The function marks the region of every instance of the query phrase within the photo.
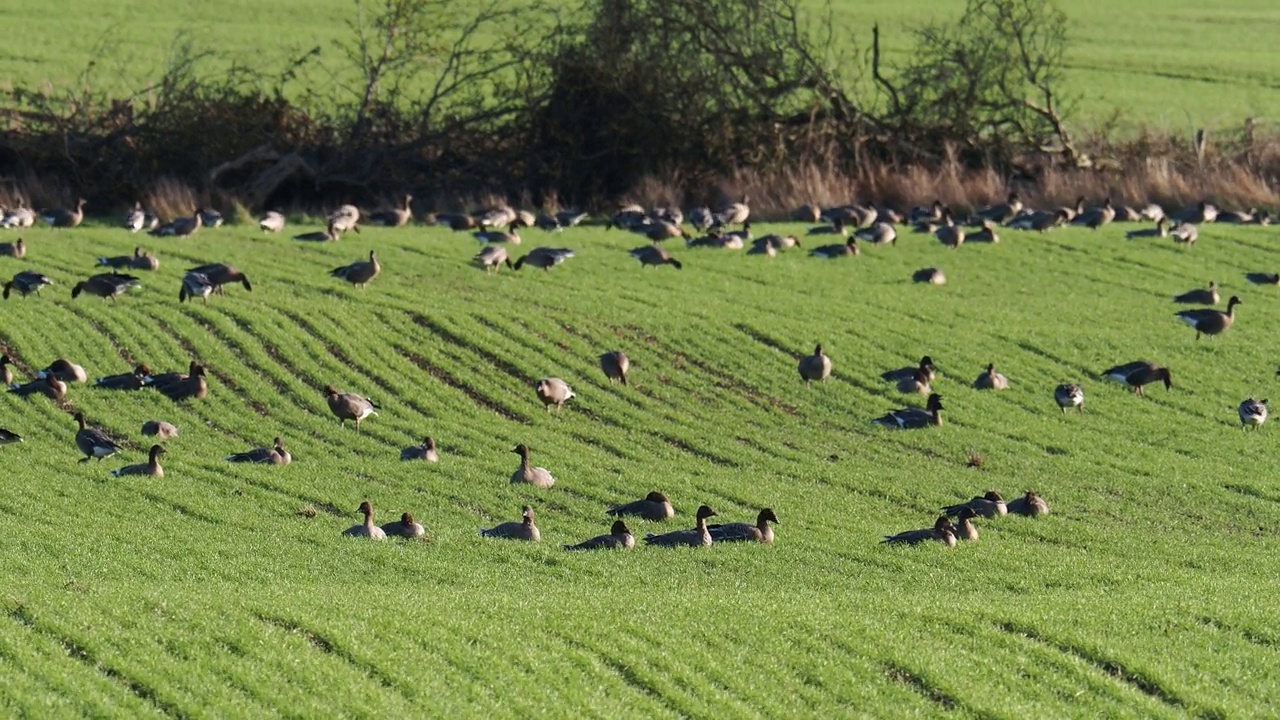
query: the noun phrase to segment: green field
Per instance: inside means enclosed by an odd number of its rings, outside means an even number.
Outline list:
[[[1280,113],[1280,48],[1273,40],[1280,32],[1280,6],[1270,0],[1242,0],[1225,5],[1179,0],[1160,2],[1149,0],[1061,2],[1071,20],[1068,89],[1081,97],[1079,121],[1088,126],[1119,111],[1122,127],[1145,125],[1189,134],[1200,126],[1234,132],[1251,115],[1265,122]],[[329,70],[342,73],[342,60],[332,43],[349,35],[346,22],[355,17],[355,3],[344,0],[190,3],[141,0],[105,5],[84,0],[70,0],[51,6],[26,2],[6,15],[12,27],[22,27],[22,44],[8,44],[0,54],[0,76],[12,83],[44,84],[58,91],[79,88],[79,78],[91,61],[98,63],[89,75],[89,85],[115,92],[132,91],[158,80],[172,53],[176,34],[183,31],[196,49],[214,50],[218,55],[206,68],[224,67],[234,63],[276,72],[291,58],[319,45],[323,56],[294,89],[310,84],[313,90],[330,82]],[[902,58],[909,49],[908,30],[930,20],[959,17],[963,2],[934,3],[927,0],[833,0],[839,47],[859,60],[870,45],[870,24],[881,24],[888,56]]]
[[[1275,566],[1280,518],[1275,427],[1243,433],[1234,410],[1243,398],[1277,396],[1272,331],[1280,317],[1276,288],[1247,285],[1243,272],[1273,270],[1276,229],[1205,226],[1191,251],[1112,229],[1070,229],[948,251],[920,234],[847,261],[820,261],[795,250],[771,260],[727,251],[674,249],[686,268],[641,269],[625,252],[643,242],[619,231],[527,232],[524,246],[568,245],[579,255],[551,272],[485,274],[467,265],[477,243],[441,228],[374,229],[320,246],[234,227],[202,231],[191,240],[141,238],[162,260],[137,291],[114,303],[67,292],[99,255],[129,253],[139,239],[113,227],[26,231],[27,260],[0,259],[0,277],[34,267],[58,281],[41,296],[0,304],[0,339],[23,370],[66,356],[102,376],[144,361],[157,370],[184,368],[193,356],[211,367],[211,396],[179,407],[155,392],[117,393],[72,385],[67,407],[0,394],[0,424],[27,439],[1,449],[0,714],[12,716],[535,715],[745,716],[1258,717],[1280,704]],[[671,524],[632,523],[637,534],[689,526],[698,503],[712,504],[723,521],[749,520],[765,505],[781,517],[776,545],[569,555],[559,545],[607,531],[606,506],[657,489],[671,495],[680,515]],[[981,540],[954,549],[883,547],[883,534],[930,525],[940,507],[989,489],[1046,496],[1052,515],[980,522]],[[878,375],[929,354],[938,362],[946,426],[898,433],[871,426],[871,417],[921,400],[900,395]],[[1169,298],[1213,278],[1244,299],[1235,327],[1198,343]],[[339,537],[368,498],[386,522],[407,509],[428,527],[428,543],[373,543]],[[233,262],[253,280],[204,305],[176,301],[182,269],[206,261]],[[109,477],[110,469],[146,459],[140,424],[155,417],[178,424],[162,480]],[[1145,400],[1096,377],[1104,367],[1145,357],[1172,368],[1174,389],[1152,386]],[[373,396],[383,409],[358,432],[330,416],[320,390],[328,384]],[[73,408],[124,441],[129,450],[104,462],[78,463]],[[543,544],[482,539],[476,529],[516,518],[523,503],[536,507]],[[296,460],[285,468],[230,465],[223,456],[269,442],[283,434]],[[560,481],[546,492],[508,484],[519,442]],[[364,292],[327,276],[327,270],[365,256],[376,248],[385,272]],[[835,360],[835,377],[823,386],[801,386],[794,362],[818,340]],[[579,394],[560,415],[543,411],[530,384],[548,374],[565,378]],[[594,358],[616,348],[633,358],[632,386],[609,386]],[[399,450],[430,433],[441,443],[439,465],[400,463]],[[1060,414],[1051,393],[1060,381],[1083,383],[1087,413]],[[988,361],[1011,378],[1010,391],[980,394],[969,385]],[[948,273],[944,288],[910,283],[912,271],[936,264]]]

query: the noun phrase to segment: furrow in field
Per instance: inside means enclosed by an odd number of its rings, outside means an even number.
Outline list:
[[[400,685],[375,665],[355,656],[348,648],[334,641],[317,631],[309,628],[296,621],[281,617],[259,613],[255,616],[263,623],[288,633],[302,637],[311,646],[324,653],[341,659],[355,670],[375,682],[382,687],[391,690],[401,691]]]

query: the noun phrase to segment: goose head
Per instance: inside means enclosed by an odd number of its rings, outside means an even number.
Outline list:
[[[706,505],[701,505],[698,509],[696,514],[697,520],[704,520],[710,517],[716,516],[717,514],[712,508]]]
[[[647,494],[645,499],[650,502],[665,503],[670,501],[664,493],[656,491],[652,491]],[[1277,374],[1280,374],[1279,370]]]
[[[624,521],[620,520],[615,520],[611,527],[611,535],[620,536],[630,534],[631,531]]]

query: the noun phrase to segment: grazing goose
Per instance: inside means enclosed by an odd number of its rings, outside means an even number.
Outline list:
[[[630,251],[630,255],[640,261],[642,267],[651,265],[656,267],[661,265],[668,264],[679,270],[683,267],[682,263],[670,256],[666,249],[658,245],[648,245]]]
[[[974,382],[974,388],[980,390],[1002,390],[1007,389],[1009,385],[1006,377],[996,371],[993,363],[989,363],[985,371],[978,376]]]
[[[1162,217],[1156,221],[1156,227],[1134,230],[1126,232],[1126,239],[1131,239],[1158,238],[1162,239],[1168,237],[1169,233],[1169,224],[1166,218]]]
[[[41,378],[52,375],[65,382],[85,383],[89,380],[87,374],[82,366],[71,362],[64,358],[59,358],[46,367],[38,371],[36,375]]]
[[[186,272],[183,278],[179,294],[179,302],[184,302],[189,298],[200,297],[207,306],[209,296],[213,293],[214,285],[205,274],[193,272]]]
[[[1041,516],[1049,514],[1049,508],[1046,502],[1038,495],[1034,492],[1030,491],[1026,491],[1023,497],[1018,498],[1008,503],[1007,508],[1009,513],[1033,517]]]
[[[637,516],[649,521],[662,521],[674,517],[675,511],[668,497],[663,493],[656,491],[651,491],[642,499],[617,505],[608,509],[606,513],[612,516]]]
[[[21,385],[15,383],[10,385],[9,392],[25,398],[35,394],[41,394],[57,402],[61,402],[66,398],[67,387],[66,383],[53,374],[49,374]]]
[[[647,214],[641,206],[634,204],[630,204],[622,207],[612,214],[606,222],[605,229],[609,230],[615,227],[626,230],[632,230],[648,220]],[[699,208],[690,213],[695,225],[702,216],[703,210],[710,219],[710,210],[705,208]],[[709,228],[712,220],[706,221]]]
[[[294,240],[306,242],[328,242],[340,240],[341,233],[331,220],[326,226],[325,230],[304,233],[292,236]]]
[[[535,219],[534,226],[547,232],[558,232],[562,231],[564,226],[560,223],[557,217],[544,212],[545,213],[539,213]]]
[[[545,408],[550,410],[553,405],[557,412],[562,409],[563,405],[569,400],[577,396],[567,383],[561,379],[552,377],[542,379],[536,384],[535,388],[538,399],[543,402]]]
[[[932,393],[929,377],[921,370],[917,368],[910,377],[899,380],[895,388],[902,393],[928,395]]]
[[[88,426],[83,412],[77,412],[74,417],[79,428],[75,436],[75,442],[81,453],[85,456],[80,462],[85,462],[94,457],[100,461],[117,453],[121,448],[113,441],[102,430]]]
[[[371,249],[368,261],[358,261],[348,265],[336,268],[330,272],[332,276],[343,279],[358,288],[363,288],[380,274],[381,268],[375,252]]]
[[[758,513],[756,524],[744,523],[733,523],[710,525],[708,529],[714,543],[728,542],[752,541],[767,544],[772,544],[775,537],[773,529],[769,522],[780,524],[773,510],[769,508],[764,508]]]
[[[683,238],[687,241],[691,239],[688,233],[676,224],[661,219],[650,223],[632,226],[631,231],[642,235],[654,243],[659,243],[669,239],[678,238]]]
[[[1189,247],[1193,245],[1198,238],[1198,230],[1196,225],[1183,222],[1179,222],[1169,231],[1175,243],[1185,245]]]
[[[510,484],[528,484],[541,489],[549,489],[555,484],[556,480],[547,469],[530,465],[529,456],[530,452],[528,447],[523,444],[519,444],[511,451],[521,456],[520,465],[510,478]]]
[[[52,227],[63,228],[70,228],[79,226],[83,220],[84,216],[83,208],[88,203],[84,198],[78,198],[75,210],[60,208],[47,209],[41,212],[39,217]]]
[[[501,268],[499,266],[505,264],[509,269],[514,267],[505,248],[497,245],[488,245],[481,250],[472,260],[488,273]]]
[[[718,515],[713,509],[706,505],[701,505],[698,509],[696,515],[696,527],[691,530],[682,530],[661,534],[648,533],[643,541],[647,544],[662,547],[688,546],[695,547],[710,547],[714,542],[706,522],[707,518]]]
[[[795,221],[800,222],[815,223],[819,221],[821,216],[821,208],[813,204],[806,204],[792,211],[790,218]]]
[[[204,222],[203,209],[198,209],[189,217],[180,217],[165,225],[157,227],[149,232],[151,236],[189,237],[196,233],[202,226]]]
[[[1184,304],[1215,305],[1220,301],[1219,288],[1218,284],[1214,281],[1210,281],[1207,288],[1203,289],[1195,289],[1179,295],[1174,298],[1174,302]]]
[[[508,231],[492,230],[478,231],[472,234],[476,240],[482,243],[505,243],[517,245],[521,243],[521,238],[517,231],[510,229]]]
[[[208,396],[208,386],[206,378],[206,368],[202,365],[196,364],[187,378],[158,386],[158,391],[175,402],[180,402],[192,399],[202,399]]]
[[[42,273],[31,271],[21,271],[14,275],[11,281],[5,283],[3,287],[3,298],[7,300],[10,296],[11,292],[16,289],[24,298],[33,292],[38,294],[41,287],[53,284],[52,280]]]
[[[517,260],[514,265],[514,270],[519,270],[526,264],[548,271],[553,267],[562,263],[568,259],[575,257],[574,251],[564,248],[539,247]]]
[[[978,540],[978,531],[972,520],[979,514],[972,509],[966,507],[959,511],[957,517],[960,522],[952,527],[957,540],[974,541]]]
[[[922,372],[927,380],[931,382],[936,379],[936,371],[934,362],[930,356],[927,355],[922,357],[917,365],[887,371],[881,374],[881,378],[888,381],[895,382],[914,378],[917,371]]]
[[[1242,428],[1246,428],[1251,426],[1255,429],[1259,428],[1267,420],[1268,410],[1267,405],[1269,401],[1265,399],[1259,401],[1250,397],[1244,401],[1239,405],[1238,412],[1242,424]]]
[[[360,210],[353,205],[346,204],[341,206],[331,213],[326,219],[326,224],[338,233],[341,233],[353,230],[359,234]]]
[[[942,244],[950,249],[956,249],[964,243],[966,234],[963,228],[955,223],[950,209],[944,210],[943,225],[935,230],[934,235]]]
[[[732,203],[715,213],[715,221],[722,226],[729,226],[746,223],[750,215],[750,209],[748,203],[748,199],[745,194],[740,202]]]
[[[955,547],[957,541],[953,524],[947,516],[943,515],[938,518],[933,527],[922,529],[902,532],[891,536],[886,536],[882,543],[889,544],[898,544],[913,545],[931,541],[939,542],[949,547]]]
[[[1006,516],[1008,509],[1006,502],[1000,493],[994,490],[988,490],[981,496],[972,498],[965,502],[944,507],[943,512],[949,516],[959,515],[963,510],[971,510],[978,516],[986,518],[994,518]]]
[[[127,465],[109,473],[116,477],[138,475],[160,478],[164,478],[164,471],[159,461],[159,456],[168,452],[160,445],[156,444],[149,449],[149,460],[145,463]]]
[[[212,263],[190,268],[188,272],[202,274],[206,276],[219,295],[225,295],[224,286],[234,283],[241,283],[246,291],[252,291],[252,286],[246,275],[229,264],[219,263]]]
[[[635,539],[625,522],[621,520],[617,520],[612,523],[610,534],[596,536],[574,545],[563,545],[564,549],[572,551],[606,549],[630,549],[634,547]]]
[[[24,238],[19,238],[13,243],[8,242],[0,243],[0,257],[8,257],[16,259],[23,259],[26,255],[26,246]]]
[[[526,504],[522,509],[522,520],[518,522],[504,522],[492,528],[479,530],[479,534],[484,537],[519,540],[537,542],[541,540],[540,532],[534,523],[534,510]]]
[[[1212,308],[1187,310],[1176,313],[1177,317],[1195,329],[1197,333],[1197,341],[1203,335],[1217,335],[1229,328],[1234,320],[1235,307],[1242,302],[1237,296],[1232,296],[1228,302],[1228,308],[1225,313]]]
[[[892,411],[883,416],[873,419],[872,423],[891,429],[918,429],[932,426],[939,427],[943,425],[942,412],[944,408],[941,402],[942,398],[935,393],[930,395],[925,409],[913,407]]]
[[[854,257],[860,255],[860,251],[855,237],[849,237],[844,244],[834,244],[821,246],[810,250],[809,255],[815,257],[826,259],[834,259],[846,257]]]
[[[813,354],[801,358],[798,364],[798,371],[803,382],[808,383],[815,380],[825,382],[832,372],[832,361],[825,353],[822,345],[818,343]]]
[[[599,359],[600,366],[602,371],[611,384],[616,380],[621,382],[624,386],[627,385],[627,373],[629,369],[629,358],[621,351],[610,351],[601,355]]]
[[[427,436],[421,444],[405,448],[401,451],[400,458],[403,461],[422,461],[435,463],[439,461],[439,457],[436,442],[433,437]]]
[[[402,199],[400,206],[392,209],[371,214],[368,219],[370,223],[387,227],[401,227],[407,224],[412,217],[412,212],[410,206],[413,195],[405,194]]]
[[[935,285],[945,285],[947,281],[945,275],[941,269],[931,267],[922,269],[915,272],[912,277],[913,282],[930,284]]]
[[[975,218],[979,220],[985,220],[996,225],[1006,225],[1019,215],[1023,208],[1023,204],[1016,192],[1009,192],[1006,202],[989,206],[978,210],[975,214]]]
[[[982,242],[996,244],[1000,242],[1000,238],[996,228],[996,224],[991,220],[983,218],[978,225],[982,228],[978,232],[970,233],[966,236],[966,241],[971,243],[976,242]]]
[[[1055,400],[1064,415],[1068,407],[1074,407],[1083,414],[1084,396],[1083,391],[1078,384],[1071,383],[1058,385],[1054,393]]]
[[[86,280],[76,284],[73,288],[71,297],[75,299],[83,292],[106,299],[114,300],[118,296],[123,294],[130,289],[140,285],[140,279],[135,276],[115,273],[105,273],[92,276]]]
[[[154,270],[158,269],[159,263],[149,252],[144,253],[141,247],[135,247],[132,255],[127,255],[104,257],[97,257],[97,265],[101,267],[108,267],[114,269],[127,269]]]
[[[141,432],[144,436],[151,437],[156,437],[162,439],[170,439],[178,437],[179,432],[177,427],[165,421],[152,420],[146,422],[142,425]]]
[[[1168,369],[1147,361],[1140,360],[1109,368],[1100,374],[1103,378],[1117,382],[1123,383],[1133,388],[1135,395],[1144,396],[1144,385],[1162,380],[1167,390],[1172,387],[1170,373]]]
[[[12,228],[25,229],[33,226],[36,219],[36,215],[34,211],[26,206],[25,201],[21,198],[17,199],[18,206],[0,214],[3,216],[0,220],[0,227],[5,228]]]
[[[282,231],[286,224],[286,219],[283,213],[275,210],[271,210],[266,212],[258,218],[258,223],[261,230],[265,233],[277,233]]]
[[[23,438],[18,434],[4,428],[0,428],[0,446],[23,442]]]
[[[328,406],[332,414],[340,419],[340,426],[344,426],[347,420],[355,421],[357,432],[360,428],[362,420],[372,415],[377,415],[378,406],[371,400],[355,393],[341,393],[331,385],[325,387],[325,394]]]
[[[740,249],[740,243],[736,237],[730,238],[723,234],[721,230],[717,229],[711,229],[706,236],[694,238],[692,237],[685,237],[686,248]]]
[[[147,377],[151,375],[151,369],[144,364],[139,364],[130,372],[96,378],[94,386],[102,389],[130,391],[142,389],[146,384]]]
[[[897,232],[894,226],[886,222],[877,222],[869,227],[855,232],[853,236],[876,245],[892,244],[896,246]]]
[[[9,355],[0,354],[0,382],[6,386],[13,382],[13,375],[10,366],[13,362]]]
[[[244,452],[227,455],[225,459],[229,462],[282,465],[289,465],[292,459],[291,453],[287,450],[282,437],[275,437],[271,447],[259,447]]]
[[[407,539],[415,539],[425,537],[425,528],[415,520],[411,513],[406,512],[401,515],[400,520],[384,524],[380,527],[387,537],[399,537]]]
[[[374,523],[374,512],[371,503],[365,499],[357,510],[364,515],[363,523],[350,527],[341,534],[348,537],[368,538],[372,540],[385,540],[387,536],[383,529]]]

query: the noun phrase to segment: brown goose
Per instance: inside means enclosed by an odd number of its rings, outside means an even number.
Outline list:
[[[285,447],[282,437],[275,437],[271,447],[259,447],[245,452],[228,455],[225,459],[231,462],[282,465],[289,465],[292,459],[291,453]]]
[[[492,528],[479,530],[481,536],[486,537],[539,542],[541,538],[540,532],[534,523],[534,512],[531,506],[525,505],[522,509],[522,520],[518,522],[504,522]]]
[[[640,261],[642,267],[647,266],[659,266],[668,264],[679,270],[683,267],[682,263],[671,256],[666,249],[658,245],[648,245],[630,251],[630,255]]]
[[[964,243],[966,235],[965,230],[954,222],[950,209],[944,210],[943,225],[934,232],[935,237],[945,246],[951,249],[956,249]]]
[[[1162,217],[1156,221],[1156,228],[1145,228],[1126,232],[1126,239],[1158,238],[1162,239],[1168,237],[1169,233],[1169,224],[1166,218]]]
[[[145,380],[145,384],[156,389],[166,386],[172,383],[188,379],[190,375],[194,374],[198,363],[193,360],[189,362],[188,371],[184,373],[175,371],[149,375]]]
[[[621,382],[624,386],[627,385],[627,373],[629,369],[629,358],[621,351],[612,351],[600,355],[599,362],[602,371],[611,383],[616,380]]]
[[[407,512],[402,514],[400,520],[384,524],[380,527],[387,537],[399,537],[407,539],[415,539],[425,537],[425,529],[422,525],[415,521],[414,516]]]
[[[924,268],[913,273],[912,280],[918,283],[925,283],[935,285],[945,285],[947,281],[946,277],[942,270],[935,268]]]
[[[424,440],[422,444],[406,448],[401,451],[400,458],[403,461],[422,461],[435,463],[439,461],[439,457],[436,442],[433,437],[428,436]]]
[[[1095,209],[1085,215],[1082,221],[1085,226],[1095,230],[1108,224],[1114,220],[1116,215],[1116,211],[1109,196],[1102,206]]]
[[[910,377],[898,381],[896,388],[900,393],[928,395],[932,392],[928,375],[923,371],[917,368]]]
[[[856,237],[850,237],[845,243],[826,245],[811,249],[808,255],[824,259],[836,259],[846,257],[854,257],[860,254]]]
[[[92,457],[101,460],[116,454],[121,448],[113,441],[102,430],[88,426],[83,412],[77,412],[74,417],[79,427],[75,437],[75,442],[78,448],[85,457],[79,462],[87,462]]]
[[[1252,398],[1248,398],[1239,405],[1238,414],[1243,428],[1252,427],[1257,430],[1266,421],[1268,414],[1268,406],[1269,401],[1265,399],[1259,400]]]
[[[159,456],[168,452],[160,445],[156,444],[151,447],[149,453],[149,461],[145,463],[128,465],[113,471],[109,474],[115,477],[137,475],[149,476],[155,478],[164,478],[164,471],[159,461]]]
[[[910,366],[888,371],[881,374],[881,378],[888,381],[895,382],[912,379],[915,377],[917,372],[922,373],[927,381],[932,381],[936,379],[936,371],[934,363],[931,357],[926,355],[922,357],[917,366]]]
[[[326,222],[338,233],[345,232],[349,230],[353,230],[359,234],[360,213],[359,209],[353,205],[345,204],[339,207],[326,218]]]
[[[66,398],[67,385],[54,374],[49,374],[41,378],[36,379],[24,384],[11,384],[9,392],[21,397],[29,397],[34,394],[42,394],[57,402],[61,402]]]
[[[571,258],[575,257],[574,251],[564,248],[539,247],[518,259],[512,269],[519,270],[526,264],[548,271],[553,267],[562,263]]]
[[[412,195],[406,194],[402,197],[401,205],[392,209],[371,214],[368,218],[368,223],[389,227],[401,227],[407,224],[412,217],[412,212],[410,206],[412,199]]]
[[[169,439],[178,437],[179,432],[177,427],[165,421],[151,420],[144,423],[141,429],[142,435],[149,437],[156,437],[162,439]]]
[[[521,459],[520,465],[510,478],[510,484],[529,484],[541,489],[549,489],[555,484],[556,480],[546,468],[531,466],[529,458],[530,454],[529,448],[525,444],[520,444],[511,451],[520,455]]]
[[[734,523],[710,525],[708,529],[714,542],[753,541],[772,545],[775,535],[770,522],[780,524],[773,510],[769,508],[764,508],[758,513],[756,524],[744,523]]]
[[[375,252],[371,250],[367,261],[358,261],[348,265],[336,268],[331,271],[331,275],[342,279],[359,288],[363,288],[380,274],[381,266],[378,261]]]
[[[202,399],[208,396],[208,385],[206,379],[207,372],[205,366],[196,364],[187,378],[156,387],[160,392],[173,401],[178,402],[194,399]]]
[[[825,353],[822,345],[818,343],[812,355],[803,357],[798,363],[798,370],[803,382],[808,383],[815,380],[825,382],[832,372],[832,361]]]
[[[1210,281],[1208,287],[1204,289],[1195,289],[1174,297],[1174,302],[1186,304],[1215,305],[1220,301],[1219,288],[1216,282]]]
[[[475,218],[471,215],[463,213],[437,213],[435,217],[436,222],[440,224],[446,224],[454,231],[466,231],[473,230],[479,226]]]
[[[331,413],[340,419],[340,426],[344,426],[347,420],[355,421],[357,432],[360,428],[361,421],[366,418],[377,413],[379,406],[369,399],[354,393],[341,393],[331,385],[325,387],[325,395]]]
[[[473,259],[474,262],[488,273],[498,269],[504,264],[511,269],[515,269],[506,249],[499,245],[488,245],[481,250]]]
[[[1162,380],[1167,390],[1172,387],[1170,373],[1168,369],[1147,361],[1140,360],[1112,367],[1101,373],[1102,377],[1113,381],[1123,383],[1133,388],[1135,395],[1144,395],[1144,385]]]
[[[960,510],[957,516],[959,522],[953,526],[953,532],[958,540],[971,541],[976,541],[979,537],[978,531],[972,520],[978,516],[977,512],[967,507]]]
[[[913,407],[892,411],[883,416],[873,419],[872,423],[891,429],[918,429],[932,426],[939,427],[943,425],[942,412],[945,409],[941,402],[942,398],[935,393],[930,395],[925,409]]]
[[[386,533],[373,522],[374,512],[371,503],[367,500],[362,502],[357,511],[364,515],[363,523],[350,527],[342,533],[343,536],[352,537],[368,538],[374,540],[386,540]]]
[[[153,270],[158,269],[158,262],[148,253],[144,253],[141,247],[135,247],[132,255],[97,257],[97,265],[101,267],[108,267],[114,269],[130,269]],[[154,267],[150,264],[154,262]]]
[[[0,243],[0,256],[18,259],[26,258],[26,245],[24,239],[18,238],[15,242],[11,243],[8,242]]]
[[[1078,384],[1072,383],[1058,385],[1054,393],[1055,400],[1064,414],[1069,407],[1075,407],[1079,413],[1083,413],[1084,397],[1082,389]]]
[[[16,289],[24,298],[33,292],[38,294],[41,287],[53,284],[52,280],[42,273],[24,270],[15,274],[11,281],[5,283],[3,287],[3,299],[8,299],[12,291]]]
[[[12,363],[12,359],[7,355],[0,354],[0,381],[6,386],[13,382],[13,375],[10,366]]]
[[[235,283],[241,283],[246,291],[252,291],[252,286],[246,275],[230,265],[221,263],[203,265],[189,269],[188,273],[198,273],[206,276],[219,295],[225,295],[224,285]]]
[[[1242,302],[1237,296],[1232,296],[1228,302],[1228,308],[1225,313],[1212,308],[1187,310],[1176,313],[1177,317],[1195,329],[1197,333],[1197,341],[1203,335],[1216,335],[1221,333],[1231,326],[1234,319],[1235,307]]]
[[[95,275],[76,284],[73,288],[71,296],[75,300],[82,292],[106,299],[114,299],[140,284],[140,279],[135,276],[115,273],[104,273]]]
[[[88,203],[84,198],[78,198],[75,210],[60,208],[47,209],[41,212],[39,217],[52,227],[63,228],[70,228],[79,226],[83,220],[84,216],[83,208]]]
[[[1044,499],[1034,492],[1027,490],[1023,497],[1014,500],[1009,502],[1007,507],[1009,513],[1033,517],[1041,516],[1049,514],[1049,508]]]
[[[987,490],[983,496],[972,498],[965,502],[944,507],[943,512],[949,516],[958,515],[962,511],[966,509],[972,510],[979,516],[987,518],[993,518],[1005,516],[1008,510],[1006,502],[1000,493],[994,490]]]
[[[902,544],[913,545],[930,541],[939,542],[949,547],[954,547],[956,543],[955,529],[953,524],[947,516],[943,515],[938,518],[933,527],[917,530],[907,531],[890,536],[886,536],[882,543],[889,544]]]
[[[596,536],[582,542],[572,545],[563,545],[564,549],[572,551],[606,549],[630,549],[634,547],[635,541],[634,537],[624,521],[616,519],[613,523],[609,534]]]
[[[46,367],[36,373],[37,377],[43,377],[50,374],[55,375],[64,382],[85,383],[88,379],[87,374],[83,367],[64,358],[59,358]]]
[[[1007,389],[1009,385],[1006,377],[996,371],[993,363],[989,363],[985,371],[976,378],[974,384],[975,389],[984,390],[1002,390]]]
[[[333,222],[329,222],[325,230],[303,233],[293,236],[294,240],[305,242],[328,242],[340,240],[341,232],[335,226]]]
[[[565,403],[576,395],[567,383],[561,379],[552,377],[542,379],[536,384],[535,388],[538,399],[543,403],[545,408],[549,410],[554,406],[556,412],[560,411]]]
[[[976,219],[984,220],[997,225],[1005,225],[1012,221],[1022,211],[1023,205],[1017,192],[1009,192],[1006,202],[989,206],[978,210],[975,214]]]
[[[190,237],[202,227],[204,220],[202,209],[198,209],[189,217],[180,217],[167,224],[157,227],[148,233],[153,236],[182,237]]]
[[[142,389],[146,384],[146,378],[151,375],[151,370],[146,364],[138,365],[130,372],[96,378],[93,386],[109,390],[120,390],[129,391]]]
[[[698,509],[696,515],[696,527],[691,530],[682,530],[661,534],[650,533],[645,537],[644,542],[649,545],[664,547],[688,546],[695,547],[710,547],[714,541],[707,525],[707,518],[718,515],[713,509],[706,505],[701,505]]]
[[[614,506],[605,512],[610,516],[637,516],[649,521],[660,521],[672,518],[675,514],[674,508],[665,494],[657,491],[651,491],[642,499]]]

